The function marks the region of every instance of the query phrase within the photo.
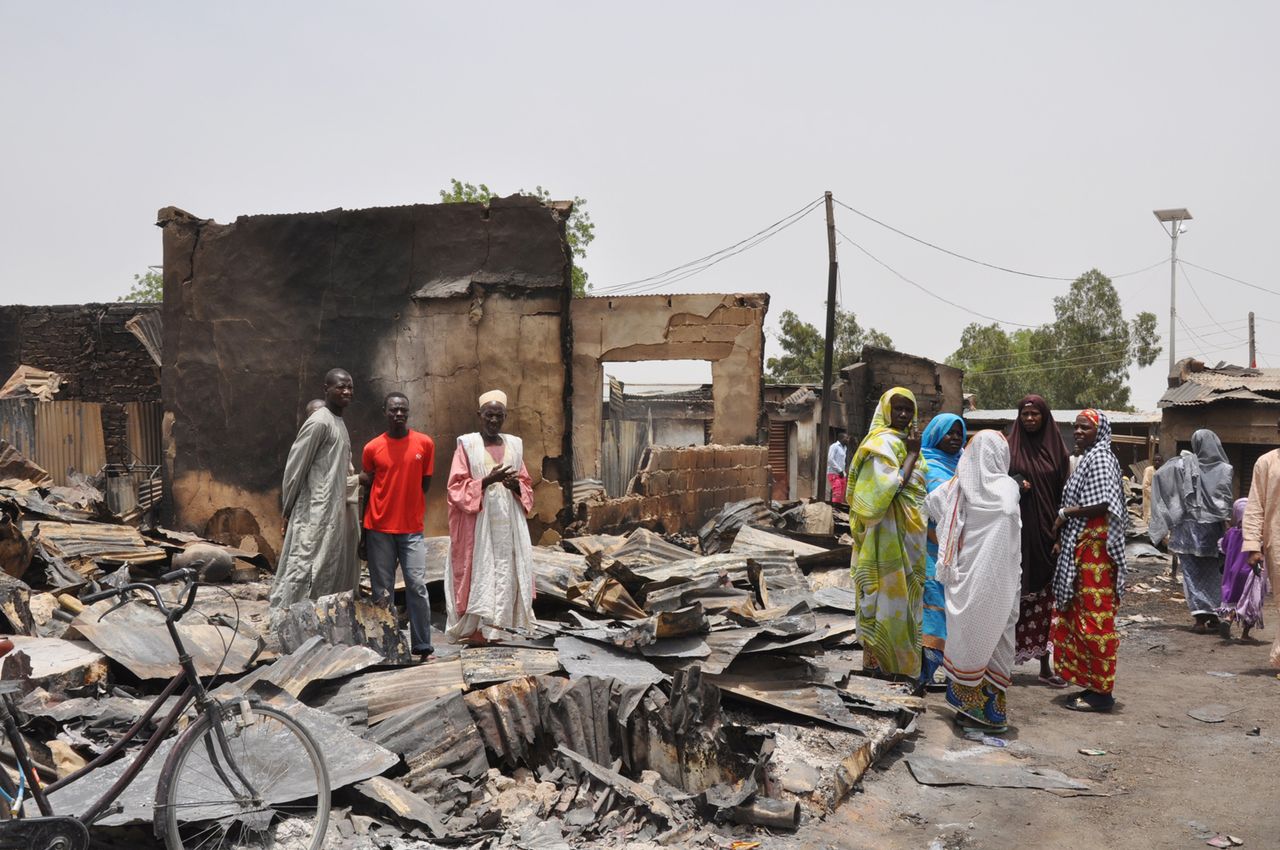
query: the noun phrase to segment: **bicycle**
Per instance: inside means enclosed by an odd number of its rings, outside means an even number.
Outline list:
[[[285,713],[242,696],[226,702],[211,697],[182,641],[176,624],[193,606],[200,583],[195,570],[186,567],[161,576],[162,583],[181,579],[187,582],[175,598],[183,604],[170,608],[154,585],[136,582],[81,598],[87,604],[118,595],[121,601],[101,617],[134,600],[133,593],[149,593],[162,613],[181,668],[145,712],[111,747],[80,769],[43,787],[19,730],[11,695],[17,683],[0,695],[0,720],[17,762],[19,777],[16,785],[6,770],[0,769],[0,786],[8,814],[0,823],[0,850],[89,850],[89,828],[98,820],[122,809],[113,804],[138,775],[193,703],[196,718],[178,735],[161,768],[155,796],[154,833],[171,850],[195,850],[199,848],[322,848],[330,810],[330,787],[326,762],[311,734]],[[77,816],[54,815],[48,796],[113,760],[151,721],[164,703],[184,686],[181,695],[116,782]],[[40,815],[25,818],[23,802],[29,794]],[[0,656],[13,648],[12,641],[0,641]]]

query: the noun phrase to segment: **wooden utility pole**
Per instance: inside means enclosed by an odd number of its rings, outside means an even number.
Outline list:
[[[1255,319],[1254,312],[1250,311],[1248,315],[1248,342],[1249,364],[1250,368],[1256,368],[1256,349],[1255,326]]]
[[[821,400],[821,414],[819,428],[819,447],[816,495],[818,500],[824,500],[828,494],[826,473],[827,455],[830,442],[830,413],[832,406],[832,390],[838,267],[832,193],[828,190],[825,194],[825,205],[829,262],[826,308],[826,328],[823,367],[823,382]]]

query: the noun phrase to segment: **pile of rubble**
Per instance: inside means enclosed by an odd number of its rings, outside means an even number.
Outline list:
[[[865,771],[913,730],[922,702],[905,687],[863,676],[840,516],[825,505],[772,506],[755,499],[726,506],[686,547],[642,528],[624,536],[580,536],[535,551],[537,629],[484,647],[453,646],[438,635],[436,660],[414,666],[401,622],[356,592],[295,605],[275,634],[267,628],[267,566],[259,555],[159,529],[143,531],[103,516],[88,484],[58,493],[22,460],[0,448],[0,564],[5,572],[1,605],[17,648],[3,660],[3,679],[20,681],[24,733],[46,780],[75,771],[136,721],[178,668],[159,613],[142,599],[102,617],[114,600],[83,606],[77,598],[99,587],[152,578],[179,564],[219,559],[233,561],[235,581],[204,590],[180,629],[202,675],[209,676],[220,698],[251,694],[299,718],[322,744],[335,794],[328,847],[417,847],[724,846],[829,813],[860,781]],[[94,832],[100,846],[153,846],[150,829],[155,782],[167,743]],[[128,758],[106,765],[53,795],[59,811],[75,811],[123,770]],[[430,538],[428,579],[442,581],[448,538]]]

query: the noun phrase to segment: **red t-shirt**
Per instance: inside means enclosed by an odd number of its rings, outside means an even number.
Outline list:
[[[424,528],[425,500],[421,479],[434,473],[434,443],[430,436],[411,430],[406,436],[396,439],[383,433],[366,444],[362,454],[362,470],[374,476],[363,523],[366,529],[391,534],[405,534],[422,532]]]

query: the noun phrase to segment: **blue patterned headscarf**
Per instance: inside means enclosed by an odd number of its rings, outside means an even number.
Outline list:
[[[931,419],[921,437],[921,454],[925,457],[928,466],[926,481],[927,490],[931,492],[939,485],[951,479],[955,474],[958,463],[963,453],[963,446],[967,439],[967,429],[962,418],[954,414],[943,413],[935,416]],[[953,454],[946,453],[938,447],[943,439],[957,423],[961,425],[961,449]]]

